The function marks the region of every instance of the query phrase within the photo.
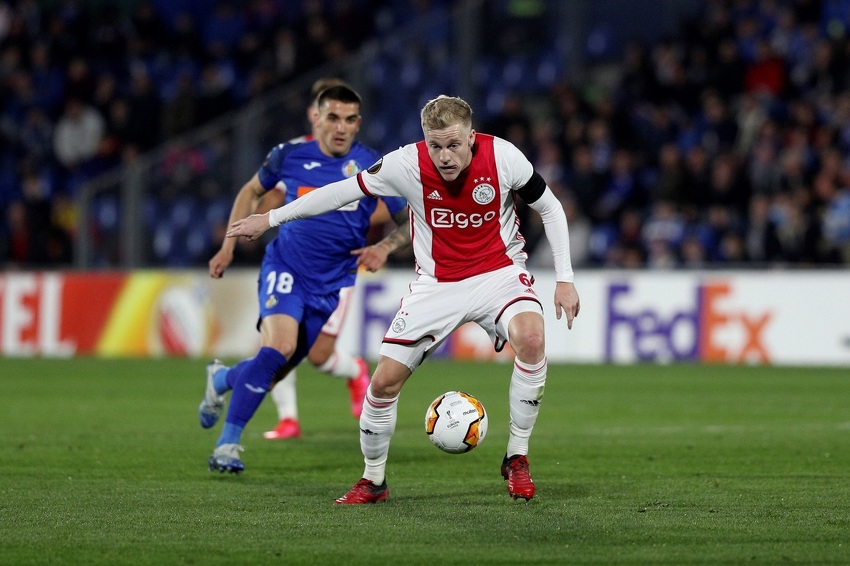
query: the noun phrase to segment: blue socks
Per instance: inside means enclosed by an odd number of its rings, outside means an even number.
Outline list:
[[[214,377],[214,385],[217,391],[232,389],[233,393],[228,407],[225,425],[216,446],[224,444],[239,444],[244,427],[255,413],[270,388],[275,373],[285,365],[288,359],[279,352],[271,347],[262,347],[254,358],[242,361],[225,371],[218,372]]]

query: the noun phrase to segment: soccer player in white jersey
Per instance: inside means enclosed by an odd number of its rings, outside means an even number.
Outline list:
[[[553,256],[556,280],[554,307],[558,320],[564,315],[569,329],[581,309],[570,260],[567,219],[559,201],[519,149],[505,140],[476,132],[472,127],[472,110],[462,98],[441,96],[428,102],[420,112],[424,140],[389,153],[373,166],[355,176],[323,187],[288,205],[261,215],[256,214],[233,223],[227,236],[256,239],[272,226],[325,212],[365,197],[389,195],[406,197],[411,213],[411,229],[417,275],[383,340],[360,420],[360,442],[365,464],[363,476],[336,504],[379,503],[389,496],[385,473],[390,441],[396,425],[399,392],[412,373],[455,329],[472,320],[487,331],[499,351],[508,341],[516,354],[509,386],[510,423],[507,450],[500,469],[511,497],[529,500],[536,494],[528,463],[529,440],[541,405],[547,371],[543,307],[533,288],[534,278],[526,271],[524,245],[514,207],[514,198],[521,198],[541,216]]]

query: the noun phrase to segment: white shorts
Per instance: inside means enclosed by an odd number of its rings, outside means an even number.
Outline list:
[[[321,329],[321,333],[329,335],[337,338],[343,327],[354,289],[354,286],[341,288],[339,294],[339,302],[337,307]]]
[[[467,322],[475,322],[485,330],[493,341],[496,351],[501,351],[508,339],[508,325],[515,315],[524,312],[535,312],[543,315],[542,306],[533,288],[533,278],[522,266],[513,265],[457,282],[439,283],[429,279],[419,278],[410,285],[410,292],[402,299],[400,307],[382,342],[380,355],[389,357],[405,365],[412,371],[456,329]]]

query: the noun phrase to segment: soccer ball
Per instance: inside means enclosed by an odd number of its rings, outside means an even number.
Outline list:
[[[482,442],[487,432],[488,426],[488,418],[482,403],[474,397],[464,392],[450,391],[438,397],[428,407],[425,418],[425,430],[432,443],[440,449],[448,453],[456,454],[470,451]]]

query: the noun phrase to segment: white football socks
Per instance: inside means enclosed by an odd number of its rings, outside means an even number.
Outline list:
[[[398,409],[398,396],[391,399],[380,399],[373,396],[370,389],[368,390],[360,419],[360,438],[361,450],[364,456],[365,468],[363,477],[378,485],[384,481],[386,465],[390,442],[396,426]]]
[[[540,404],[543,396],[547,370],[547,359],[545,358],[537,365],[528,365],[515,358],[509,390],[510,422],[510,433],[507,448],[507,455],[512,456],[516,454],[528,454],[529,439],[538,416]]]
[[[356,362],[354,357],[348,353],[337,349],[336,348],[326,362],[321,366],[316,369],[331,376],[340,378],[351,379],[358,377],[360,373],[360,368]]]
[[[271,391],[271,397],[276,407],[279,420],[288,419],[298,420],[296,389],[296,371],[294,368],[284,379],[276,384]],[[356,362],[354,357],[347,353],[340,350],[335,350],[324,364],[316,369],[333,377],[348,379],[354,379],[360,375],[360,367]]]
[[[294,369],[287,374],[285,378],[277,383],[272,389],[270,393],[271,397],[275,404],[277,411],[279,420],[288,419],[298,420],[298,415],[296,393],[296,370]]]

